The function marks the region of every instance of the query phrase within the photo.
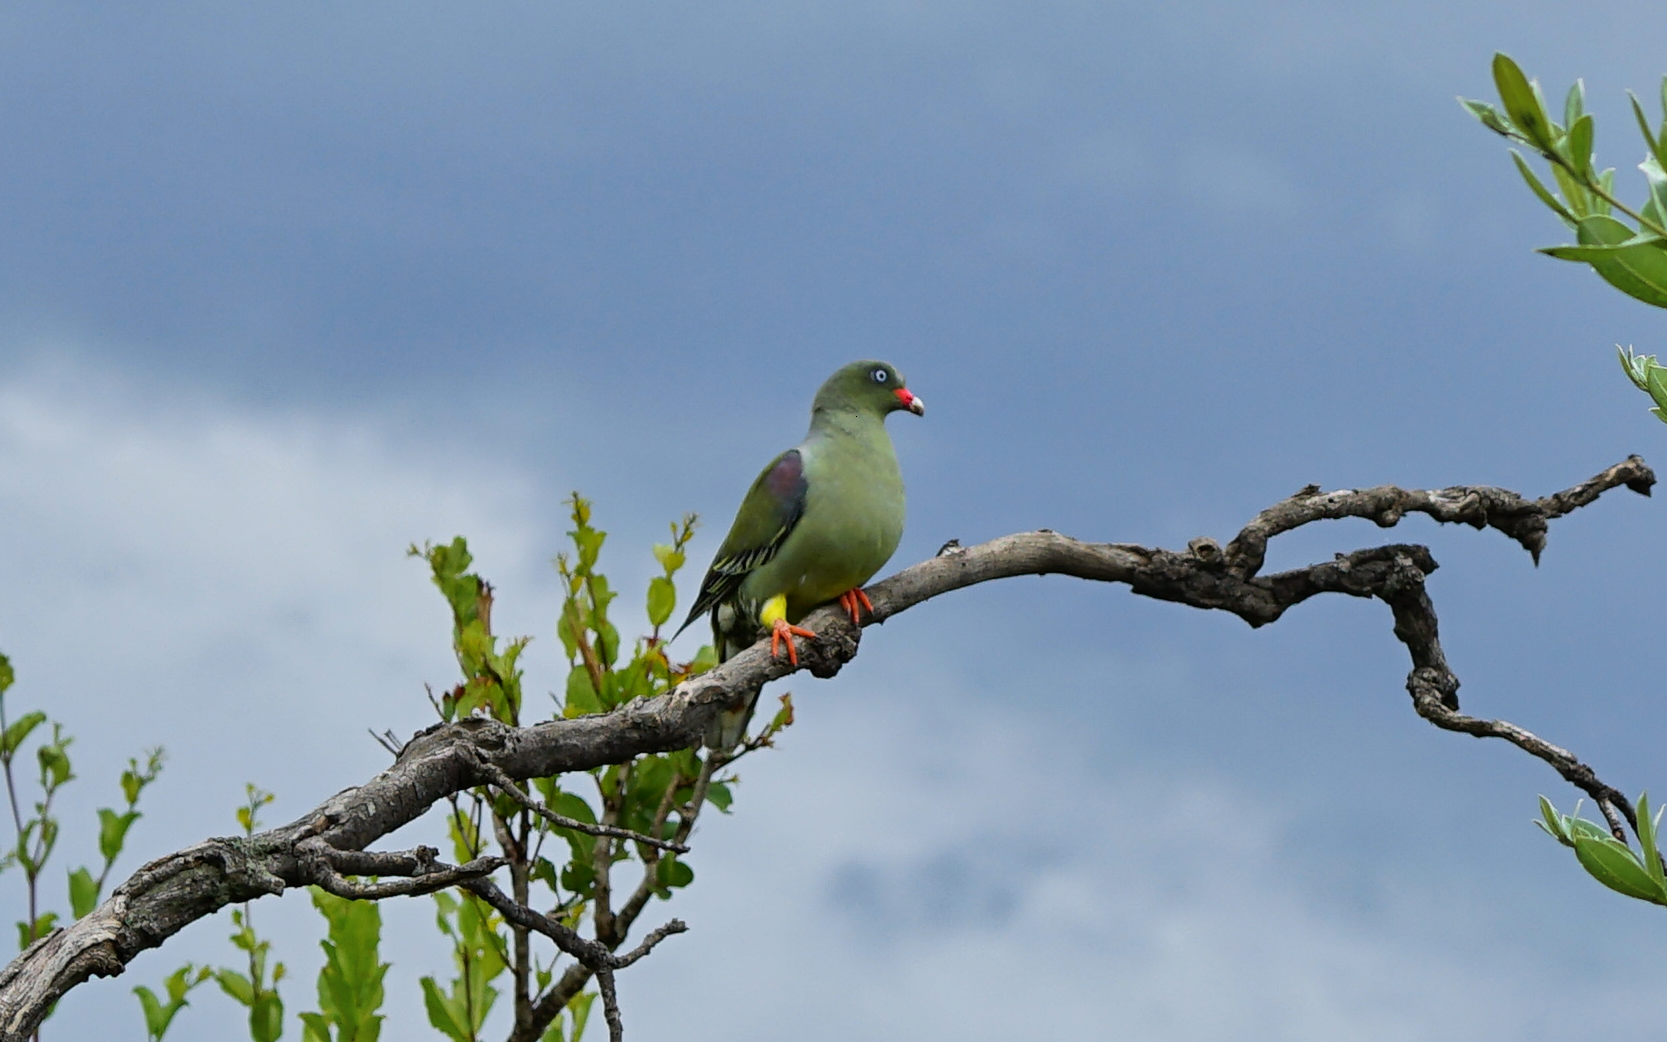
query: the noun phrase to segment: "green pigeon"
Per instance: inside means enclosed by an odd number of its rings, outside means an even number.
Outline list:
[[[818,606],[838,600],[857,624],[861,608],[873,609],[861,587],[889,560],[901,539],[906,498],[896,456],[884,422],[889,413],[904,410],[923,416],[924,402],[908,390],[901,374],[888,362],[858,360],[839,369],[820,387],[813,401],[809,431],[801,444],[777,456],[755,480],[701,585],[700,593],[678,633],[709,611],[719,661],[725,661],[769,633],[773,656],[785,641],[789,661],[798,664],[794,636],[813,638],[816,634],[795,624]],[[759,693],[753,689],[739,708],[723,713],[707,735],[707,746],[727,751],[740,741]]]

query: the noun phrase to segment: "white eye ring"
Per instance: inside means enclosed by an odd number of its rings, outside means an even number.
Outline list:
[[[875,369],[871,375],[873,380],[878,383],[886,383],[889,377],[885,369]]]

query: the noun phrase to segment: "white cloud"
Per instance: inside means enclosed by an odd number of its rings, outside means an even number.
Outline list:
[[[453,446],[378,424],[374,418],[246,411],[164,387],[118,387],[71,368],[0,385],[0,507],[12,553],[1,564],[0,641],[17,663],[21,680],[16,698],[46,700],[80,732],[93,720],[122,731],[127,742],[168,741],[181,768],[199,757],[267,779],[315,756],[327,761],[365,744],[318,727],[316,715],[337,715],[346,696],[365,717],[399,726],[414,725],[426,708],[418,682],[447,678],[444,608],[419,563],[403,557],[407,544],[467,532],[490,573],[505,579],[537,574],[541,553],[529,481]],[[251,732],[263,736],[254,749],[236,747]]]
[[[1539,1000],[1567,983],[1532,950],[1496,935],[1507,910],[1470,900],[1485,888],[1462,878],[1406,894],[1387,893],[1369,914],[1338,907],[1305,878],[1286,842],[1296,822],[1282,818],[1276,796],[1239,790],[1223,779],[1167,777],[1151,763],[1120,768],[1097,762],[1081,737],[1038,721],[912,688],[864,695],[816,692],[801,700],[801,724],[739,794],[737,818],[706,826],[693,860],[700,879],[679,911],[695,928],[629,982],[646,1037],[665,1037],[677,1024],[724,1025],[691,1037],[838,1039],[1047,1038],[1369,1040],[1551,1037],[1585,1024],[1594,1004],[1642,1029],[1649,1014],[1624,1000],[1625,982],[1588,982],[1613,999],[1561,1010]]]
[[[444,684],[457,671],[448,649],[449,620],[422,564],[403,555],[410,542],[468,534],[484,573],[503,584],[500,629],[547,634],[553,584],[546,561],[561,527],[541,524],[534,482],[477,451],[377,417],[250,409],[179,388],[105,378],[78,362],[40,367],[0,383],[0,538],[0,648],[12,658],[20,680],[7,699],[13,711],[43,707],[77,737],[72,752],[81,778],[66,791],[64,848],[47,878],[55,900],[65,866],[92,859],[92,808],[112,803],[119,763],[148,745],[165,744],[171,760],[132,833],[123,868],[210,835],[230,832],[245,780],[280,794],[269,823],[297,813],[387,764],[367,728],[408,733],[431,720],[422,683]],[[188,958],[230,961],[226,922],[201,923],[118,981],[97,984],[68,1001],[54,1021],[58,1032],[111,1023],[128,1036],[137,1030],[137,1007],[126,991]],[[280,936],[280,957],[299,970],[315,963],[317,926],[303,896],[257,910],[264,927]],[[230,1002],[204,991],[170,1038],[224,1037]],[[288,986],[292,1010],[311,1002],[311,979]],[[15,872],[0,879],[5,902],[14,902],[22,884]],[[397,914],[424,919],[427,909],[408,903]]]

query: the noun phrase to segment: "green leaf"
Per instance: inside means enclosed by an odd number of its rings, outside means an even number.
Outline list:
[[[1650,411],[1667,423],[1667,371],[1656,362],[1654,356],[1632,356],[1628,351],[1628,356],[1623,359],[1623,364],[1634,383],[1651,396],[1657,406]]]
[[[1460,97],[1458,99],[1461,105],[1488,128],[1502,135],[1509,135],[1510,127],[1500,111],[1488,103]]]
[[[1630,348],[1624,349],[1617,344],[1617,355],[1623,370],[1634,385],[1640,390],[1648,392],[1648,388],[1645,378],[1648,365],[1655,362],[1654,356],[1645,356],[1633,354]]]
[[[570,610],[565,610],[557,622],[557,634],[562,643],[566,656],[570,661],[577,655],[578,647],[575,624]]]
[[[146,1025],[147,1035],[152,1039],[160,1038],[173,1014],[165,1012],[159,1000],[149,988],[143,985],[134,987],[133,992],[139,999]]]
[[[1592,177],[1592,153],[1594,132],[1594,121],[1590,115],[1583,115],[1570,126],[1563,144],[1564,155],[1583,177]]]
[[[662,576],[651,579],[648,590],[647,599],[648,620],[651,626],[657,627],[663,625],[673,613],[676,602],[676,591],[674,583],[669,579]]]
[[[71,763],[66,750],[68,740],[60,740],[40,746],[37,750],[37,757],[40,767],[43,788],[58,788],[74,778]]]
[[[594,870],[588,861],[574,860],[564,865],[561,871],[561,884],[563,888],[587,900],[594,896],[596,878]]]
[[[573,1030],[568,1042],[579,1042],[584,1032],[592,1004],[597,996],[596,992],[587,992],[577,996],[569,1002],[568,1011],[573,1017]]]
[[[250,1011],[249,1022],[252,1042],[276,1042],[282,1036],[284,1007],[280,996],[274,991],[267,991],[257,998]]]
[[[534,881],[544,883],[550,890],[554,891],[558,888],[559,882],[554,864],[549,858],[541,856],[534,860],[529,871],[529,878]]]
[[[1606,827],[1583,818],[1572,817],[1567,820],[1571,837],[1576,838],[1599,839],[1612,838]]]
[[[329,1022],[321,1014],[314,1012],[301,1012],[299,1017],[303,1025],[303,1042],[332,1042],[329,1029]]]
[[[189,1005],[186,997],[190,991],[210,977],[210,971],[206,968],[199,968],[187,963],[165,978],[164,986],[168,999],[166,1005],[146,986],[137,986],[132,990],[139,999],[146,1023],[147,1037],[154,1042],[162,1039],[175,1016],[182,1009]]]
[[[709,787],[707,793],[707,800],[722,813],[729,813],[729,809],[732,804],[732,794],[728,784],[721,782],[712,782]]]
[[[1628,90],[1628,95],[1637,124],[1651,154],[1660,165],[1667,166],[1667,142],[1657,136],[1651,129],[1646,115],[1641,104],[1632,91]]]
[[[79,867],[69,873],[68,886],[73,916],[78,919],[85,916],[97,906],[99,895],[98,883],[86,867]]]
[[[626,803],[639,805],[647,814],[661,802],[667,787],[673,779],[675,772],[670,760],[663,756],[652,755],[641,758],[633,769],[629,782]]]
[[[596,996],[596,992],[587,992],[573,997],[568,1003],[566,1009],[553,1020],[539,1042],[579,1042],[584,1033],[589,1013]],[[570,1018],[572,1030],[570,1034],[564,1031],[564,1022]]]
[[[1625,224],[1604,215],[1593,215],[1581,219],[1576,226],[1580,245],[1543,248],[1540,252],[1562,259],[1589,263],[1602,278],[1634,298],[1659,307],[1667,307],[1667,244],[1667,240],[1652,236],[1637,235]]]
[[[10,724],[0,736],[0,749],[3,749],[4,754],[8,759],[16,752],[34,729],[46,720],[46,715],[39,711],[32,711]],[[9,664],[6,668],[8,675],[10,669]]]
[[[1667,891],[1653,879],[1643,866],[1634,852],[1611,836],[1605,835],[1601,837],[1577,836],[1575,840],[1576,855],[1583,867],[1602,884],[1627,896],[1657,904],[1667,904]]]
[[[1561,815],[1557,813],[1547,798],[1541,795],[1538,800],[1543,821],[1535,822],[1545,831],[1564,845],[1572,847],[1573,842],[1564,823]]]
[[[689,675],[697,675],[709,671],[718,665],[717,653],[713,645],[708,644],[702,646],[695,657],[689,664]]]
[[[1640,794],[1636,811],[1641,852],[1641,859],[1647,872],[1663,893],[1667,895],[1667,874],[1664,870],[1657,846],[1656,821],[1651,818],[1647,792]]]
[[[684,566],[686,559],[685,554],[673,546],[656,543],[653,547],[653,553],[656,559],[669,577]]]
[[[248,977],[234,970],[222,968],[216,971],[215,978],[222,990],[240,1004],[247,1007],[252,1006],[255,1001],[254,987]]]
[[[1667,370],[1660,367],[1655,367],[1647,370],[1646,377],[1647,391],[1656,403],[1658,410],[1667,410]]]
[[[656,868],[656,878],[662,888],[684,887],[692,883],[694,876],[692,869],[673,855],[667,854],[661,858]]]
[[[793,724],[794,720],[794,708],[790,693],[784,693],[780,698],[781,706],[772,719],[767,729],[772,734],[780,731]]]
[[[582,666],[570,670],[567,680],[563,715],[568,718],[601,713],[603,708],[592,683],[588,670]]]
[[[425,976],[420,980],[430,1024],[455,1042],[474,1042],[466,1025],[467,1018],[464,1010],[455,1008],[453,1003],[442,993],[434,978]]]
[[[582,573],[588,573],[593,569],[606,536],[606,532],[587,527],[582,527],[577,530],[569,533],[578,551],[578,570]]]
[[[1650,195],[1649,202],[1654,211],[1654,218],[1659,222],[1667,218],[1667,173],[1658,159],[1653,154],[1639,164],[1639,168],[1643,173],[1648,184]]]
[[[142,816],[136,810],[118,814],[107,808],[97,810],[100,821],[99,850],[107,862],[113,862],[119,855],[123,848],[126,834],[131,825]]]
[[[1492,64],[1493,77],[1505,111],[1517,128],[1533,144],[1545,151],[1552,151],[1554,143],[1551,125],[1537,94],[1520,68],[1512,59],[1502,53],[1495,53]]]
[[[606,667],[613,667],[618,659],[620,640],[617,628],[610,622],[602,620],[596,629],[596,649],[598,656]]]
[[[1614,193],[1614,168],[1607,168],[1597,175],[1597,180],[1602,191],[1612,197]],[[1594,212],[1606,216],[1611,214],[1612,208],[1608,200],[1594,196]]]
[[[595,824],[597,820],[593,808],[581,797],[576,794],[560,791],[555,794],[555,798],[546,801],[550,809],[561,815],[591,824]]]
[[[15,673],[7,655],[0,654],[0,694],[2,694],[12,686],[15,681]]]
[[[341,899],[313,886],[312,901],[328,923],[328,939],[319,943],[327,958],[317,977],[317,993],[322,1023],[337,1028],[337,1042],[370,1042],[377,1038],[383,1018],[378,1012],[384,1000],[383,980],[389,964],[379,959],[380,912],[376,902]]]
[[[54,910],[40,914],[33,925],[33,940],[38,940],[51,934],[57,927],[59,916]],[[25,950],[32,942],[30,938],[30,924],[19,920],[16,924],[19,935],[19,951]]]
[[[1585,101],[1583,80],[1577,79],[1570,88],[1565,98],[1564,117],[1564,125],[1572,128],[1585,112],[1584,105]]]
[[[1596,212],[1593,202],[1594,197],[1581,181],[1560,165],[1554,163],[1550,168],[1553,178],[1572,212],[1579,218],[1591,215]]]

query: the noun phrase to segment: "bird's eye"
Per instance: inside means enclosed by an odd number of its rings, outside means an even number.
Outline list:
[[[885,369],[875,369],[871,375],[873,380],[877,383],[885,383],[889,379],[889,375]]]

